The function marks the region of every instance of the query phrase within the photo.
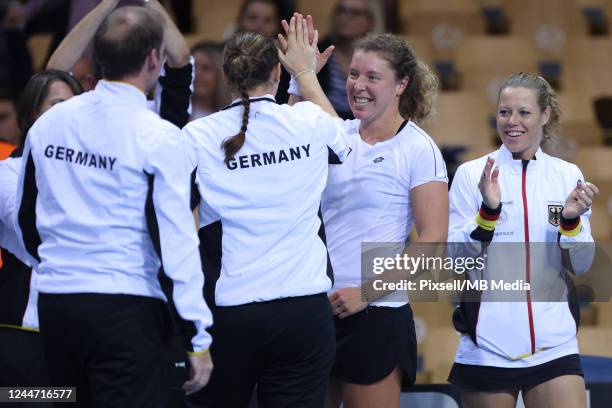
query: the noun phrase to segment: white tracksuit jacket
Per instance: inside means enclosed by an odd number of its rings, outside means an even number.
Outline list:
[[[189,205],[190,193],[190,171],[187,165],[187,149],[179,129],[146,108],[147,102],[143,92],[127,83],[100,80],[94,90],[74,97],[52,108],[41,116],[30,130],[25,143],[17,194],[17,233],[28,252],[37,274],[39,293],[54,294],[94,293],[143,296],[174,301],[181,326],[189,342],[187,351],[199,352],[209,348],[212,339],[205,329],[212,324],[212,316],[202,297],[203,279],[197,238]],[[171,294],[164,294],[158,273],[161,265],[171,283]]]
[[[562,247],[568,250],[574,274],[580,274],[588,270],[594,258],[594,246],[589,224],[590,210],[581,216],[581,231],[573,237],[560,235],[558,223],[561,208],[579,180],[586,181],[577,166],[546,154],[539,149],[533,161],[514,160],[510,152],[503,145],[499,150],[490,154],[499,168],[499,181],[501,189],[502,212],[494,231],[491,244],[486,250],[487,257],[484,278],[511,281],[521,280],[532,285],[542,280],[562,282]],[[566,287],[562,291],[558,301],[535,295],[531,289],[514,292],[510,301],[490,302],[491,292],[482,292],[482,303],[469,306],[470,312],[461,314],[473,330],[462,335],[455,359],[457,363],[503,367],[528,367],[538,365],[566,355],[578,353],[576,336],[577,324],[568,306]],[[453,256],[465,255],[477,256],[483,245],[469,236],[478,227],[475,218],[482,202],[478,184],[488,155],[464,164],[457,170],[450,193],[450,220],[448,241],[461,244],[451,244],[450,251]],[[481,276],[472,271],[468,276],[473,280]]]

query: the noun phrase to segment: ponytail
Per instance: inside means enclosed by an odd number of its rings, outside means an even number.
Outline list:
[[[246,132],[249,120],[250,106],[250,100],[248,94],[244,89],[240,89],[241,98],[243,109],[242,125],[240,131],[235,135],[225,140],[222,145],[225,155],[224,163],[225,161],[226,166],[229,162],[242,147],[246,140]]]
[[[228,80],[231,90],[240,94],[243,110],[242,122],[240,130],[237,134],[224,140],[221,146],[225,154],[225,165],[235,156],[245,143],[250,111],[250,100],[247,91],[269,80],[272,71],[279,61],[277,48],[272,40],[255,33],[246,32],[234,35],[226,44],[223,54],[223,70]]]

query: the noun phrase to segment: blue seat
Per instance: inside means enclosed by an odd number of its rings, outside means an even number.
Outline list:
[[[585,382],[589,383],[612,382],[612,358],[608,357],[581,355],[581,361],[585,377]]]

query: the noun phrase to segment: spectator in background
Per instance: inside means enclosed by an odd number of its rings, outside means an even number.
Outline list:
[[[325,49],[331,45],[335,45],[335,50],[329,61],[323,68],[318,75],[322,87],[339,116],[345,119],[353,119],[347,97],[346,88],[346,83],[349,64],[353,54],[355,41],[364,37],[368,33],[382,32],[384,28],[384,20],[380,2],[375,0],[339,0],[332,14],[330,33],[320,44],[320,49]]]
[[[194,120],[218,111],[230,103],[230,97],[223,79],[221,50],[219,45],[211,42],[201,42],[192,47],[191,51],[195,61],[195,69],[194,90],[192,98],[192,112],[189,120]]]
[[[239,12],[236,24],[236,32],[257,32],[268,38],[275,38],[280,31],[281,27],[280,23],[281,17],[281,11],[278,2],[274,0],[245,0],[242,5]]]
[[[15,102],[10,92],[7,90],[0,89],[0,160],[8,157],[18,143],[20,134],[17,122],[17,118]]]
[[[27,45],[27,37],[24,29],[24,22],[18,2],[12,1],[0,0],[0,62],[0,86],[8,91],[12,97],[16,99],[29,80],[33,73],[32,62]]]

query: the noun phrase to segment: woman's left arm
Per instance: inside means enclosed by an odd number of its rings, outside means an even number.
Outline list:
[[[413,188],[410,192],[415,225],[418,236],[416,242],[422,243],[426,242],[441,243],[447,241],[449,217],[448,183],[440,181],[432,181]]]
[[[591,214],[591,206],[593,201],[599,192],[599,189],[594,184],[582,181],[584,177],[578,169],[575,178],[578,180],[574,188],[567,197],[561,216],[561,224],[559,228],[558,241],[559,245],[563,251],[568,251],[569,257],[564,257],[564,262],[566,267],[575,274],[581,274],[586,272],[590,269],[594,259],[595,253],[595,247],[591,232],[589,221]]]
[[[415,225],[418,235],[417,240],[406,248],[405,255],[417,257],[424,255],[434,257],[438,250],[436,245],[414,245],[425,243],[441,243],[447,241],[449,212],[448,185],[445,181],[431,181],[413,188],[410,192]],[[360,311],[366,308],[369,302],[380,299],[392,291],[375,291],[370,283],[364,283],[362,287],[352,287],[342,288],[330,294],[329,298],[334,315],[342,319]],[[405,271],[395,271],[389,270],[378,276],[390,281],[406,278]]]

